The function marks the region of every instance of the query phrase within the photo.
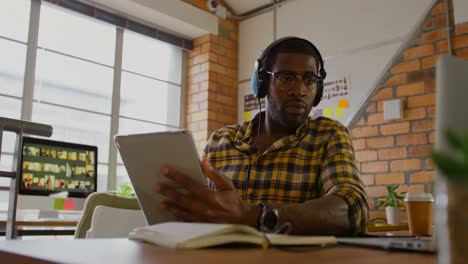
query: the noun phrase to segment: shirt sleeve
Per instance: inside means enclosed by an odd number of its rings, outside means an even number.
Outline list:
[[[364,186],[361,180],[351,140],[347,129],[343,127],[335,131],[328,143],[321,169],[320,180],[321,192],[323,196],[336,195],[344,199],[348,205],[348,210],[349,220],[354,234],[365,233],[367,229],[368,213],[369,210],[367,200],[367,196],[364,189]]]

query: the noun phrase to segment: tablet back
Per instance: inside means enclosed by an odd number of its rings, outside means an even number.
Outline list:
[[[119,151],[130,178],[139,202],[149,225],[175,220],[171,216],[160,209],[160,203],[164,198],[153,189],[156,183],[172,183],[160,173],[160,168],[163,164],[170,166],[191,177],[197,181],[205,184],[206,180],[203,175],[198,155],[191,135],[189,131],[183,130],[182,131],[162,132],[144,134],[122,135],[116,135],[114,141]]]

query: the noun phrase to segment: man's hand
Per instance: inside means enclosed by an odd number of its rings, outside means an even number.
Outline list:
[[[204,174],[216,185],[216,191],[212,191],[206,186],[197,182],[174,169],[166,166],[162,166],[160,171],[166,177],[174,182],[185,190],[185,194],[166,184],[156,184],[155,190],[169,199],[161,202],[160,207],[173,215],[179,220],[193,222],[205,222],[256,225],[257,218],[260,213],[260,207],[254,204],[248,204],[241,199],[231,180],[225,176],[211,168],[207,160],[203,160],[202,167]]]

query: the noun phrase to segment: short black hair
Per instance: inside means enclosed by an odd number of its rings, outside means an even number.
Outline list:
[[[317,66],[317,71],[319,71],[319,58],[321,55],[317,53],[317,52],[310,44],[303,40],[299,38],[290,38],[292,39],[287,39],[274,46],[264,58],[262,62],[264,66],[263,70],[271,71],[271,69],[276,60],[277,54],[282,53],[299,53],[304,54],[311,55],[315,58]]]

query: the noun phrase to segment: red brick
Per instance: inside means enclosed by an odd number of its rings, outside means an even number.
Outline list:
[[[379,160],[389,160],[396,159],[407,158],[408,154],[407,153],[406,147],[399,147],[401,148],[397,148],[383,149],[378,151],[378,154]]]
[[[424,30],[431,30],[433,29],[435,24],[434,20],[435,19],[431,17],[431,18],[426,21],[424,25]]]
[[[367,146],[367,148],[372,149],[377,149],[394,146],[394,138],[393,136],[389,136],[387,137],[369,138],[366,140]]]
[[[427,144],[427,135],[424,133],[418,133],[420,134],[415,134],[403,135],[397,136],[397,144],[398,146],[415,145]]]
[[[416,71],[420,70],[420,64],[419,60],[411,60],[413,61],[403,62],[396,65],[391,69],[391,73],[394,74],[406,72]]]
[[[369,214],[369,219],[375,219],[379,218],[382,219],[386,219],[386,215],[385,211],[370,211]]]
[[[417,107],[434,105],[435,103],[435,94],[426,94],[426,95],[410,97],[408,99],[408,108],[413,108]]]
[[[377,151],[371,150],[366,150],[362,151],[357,151],[355,152],[356,158],[359,162],[368,161],[373,161],[377,160]]]
[[[435,107],[428,107],[427,110],[429,117],[433,119],[435,116]]]
[[[384,196],[388,194],[387,190],[385,186],[375,186],[371,187],[366,187],[365,190],[367,194],[368,197],[377,197]]]
[[[421,160],[417,159],[406,159],[404,160],[395,160],[391,162],[391,171],[411,171],[420,170],[421,168]]]
[[[430,144],[434,144],[435,142],[435,132],[431,132],[429,136],[429,142]]]
[[[384,101],[381,101],[377,102],[377,112],[383,112],[384,106]]]
[[[441,16],[437,16],[436,19],[436,25],[439,27],[446,26],[447,20],[445,15],[439,15]]]
[[[354,126],[361,126],[365,125],[364,119],[362,116]]]
[[[430,131],[434,130],[434,124],[433,120],[417,120],[419,121],[415,121],[411,122],[411,131],[414,132]]]
[[[433,81],[430,81],[426,82],[426,92],[429,93],[434,93],[435,91],[435,81],[431,80]]]
[[[431,13],[432,15],[445,14],[445,2],[443,1],[441,2],[440,2],[435,5],[434,6],[431,11]]]
[[[410,146],[409,149],[409,153],[410,157],[428,157],[432,152],[433,146],[431,145],[417,145],[415,146]]]
[[[432,170],[434,169],[434,165],[432,159],[426,159],[425,164],[425,169],[428,170]]]
[[[407,83],[411,83],[425,81],[434,80],[435,78],[435,71],[432,69],[427,69],[429,70],[417,71],[407,73]]]
[[[221,56],[218,56],[218,63],[224,66],[231,68],[236,68],[237,66],[237,60],[236,60]]]
[[[357,138],[368,137],[377,136],[378,134],[378,127],[372,126],[374,127],[370,127],[366,126],[367,127],[359,127],[352,129],[352,131],[351,132],[353,137]]]
[[[415,95],[422,94],[426,93],[425,92],[425,83],[423,82],[419,82],[415,83],[398,86],[397,89],[397,95],[398,97]]]
[[[392,75],[391,77],[387,79],[383,86],[386,87],[388,87],[405,83],[407,82],[407,77],[406,73],[402,73],[400,74]]]
[[[193,48],[189,53],[189,57],[191,58],[200,54],[201,50],[201,47],[199,46],[197,46]]]
[[[411,175],[411,183],[429,183],[433,182],[434,175],[434,171],[420,171],[422,172],[417,172]]]
[[[373,102],[371,103],[367,106],[366,111],[368,113],[372,113],[376,112],[376,104],[377,103]]]
[[[430,57],[424,58],[422,59],[421,66],[423,70],[425,69],[434,68],[437,62],[439,55],[435,55]]]
[[[457,56],[465,59],[468,59],[468,49],[460,49],[462,50],[458,50],[455,52]]]
[[[448,44],[447,40],[442,40],[437,43],[437,51],[440,53],[444,53],[448,51]]]
[[[391,135],[408,133],[409,131],[410,126],[409,122],[403,122],[399,123],[396,123],[384,125],[383,124],[380,128],[380,130],[383,135]]]
[[[432,44],[425,44],[427,45],[423,45],[412,48],[410,48],[404,51],[403,55],[403,59],[405,60],[409,60],[432,55],[434,52],[434,48]]]
[[[416,184],[414,185],[400,185],[400,186],[397,190],[397,192],[424,192],[425,190],[424,185],[420,184]]]
[[[385,123],[383,113],[378,113],[374,114],[369,114],[367,118],[367,124],[370,125],[380,124]]]
[[[426,43],[427,43],[444,39],[446,39],[447,34],[445,29],[440,29],[425,33],[424,32],[421,36],[421,42]]]
[[[376,182],[376,185],[380,185],[399,184],[404,184],[405,182],[405,177],[404,173],[389,173],[387,174],[377,174],[375,178]]]
[[[468,47],[468,35],[461,35],[463,36],[458,36],[453,39],[453,44],[452,44],[454,49],[458,49]]]
[[[414,120],[426,118],[426,108],[424,107],[419,107],[421,108],[416,108],[408,109],[405,111],[404,112],[404,116],[405,120]]]
[[[455,31],[457,35],[459,35],[463,34],[468,33],[468,22],[464,23],[455,25]]]
[[[370,185],[374,185],[374,175],[372,174],[361,174],[360,177],[364,184],[366,186]]]
[[[393,92],[392,88],[381,88],[376,95],[372,97],[372,100],[378,100],[392,98],[393,96]]]
[[[352,142],[353,146],[356,151],[359,150],[365,149],[366,147],[366,140],[364,139],[353,139]]]
[[[386,161],[380,161],[376,162],[369,162],[361,163],[361,172],[364,173],[371,173],[384,172],[388,172],[388,162]]]
[[[212,41],[216,42],[216,36],[212,34],[206,34],[208,35],[204,35],[195,39],[193,43],[195,45],[193,46],[198,46],[206,42]]]
[[[368,199],[367,204],[368,202],[369,209],[375,209],[375,205],[376,207],[375,203],[375,199]]]

